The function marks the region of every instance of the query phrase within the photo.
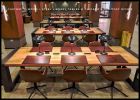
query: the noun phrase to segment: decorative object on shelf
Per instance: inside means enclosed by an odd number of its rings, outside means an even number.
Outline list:
[[[99,52],[103,55],[107,55],[107,52],[105,50],[105,46],[106,48],[105,43],[106,42],[107,42],[112,39],[111,38],[108,34],[107,36],[106,33],[103,33],[99,38],[104,44],[104,50],[101,52]]]
[[[71,43],[71,52],[67,53],[72,56],[75,55],[75,52],[73,52],[73,48],[74,42],[78,40],[78,39],[75,35],[71,35],[67,37],[69,42]]]

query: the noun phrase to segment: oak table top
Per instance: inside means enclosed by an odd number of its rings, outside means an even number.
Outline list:
[[[55,28],[55,29],[51,31],[47,29],[43,28],[40,28],[35,31],[35,34],[38,35],[52,34],[57,35],[70,34],[80,35],[84,34],[82,35],[91,34],[95,34],[99,35],[105,32],[103,31],[98,27],[93,27],[95,28],[89,28],[86,33],[81,31],[79,28],[74,28],[71,30],[69,31],[72,33],[65,33],[66,30],[64,30],[61,28]]]
[[[74,19],[80,19],[85,17],[82,16],[52,16],[49,18],[54,19],[67,19],[65,18]]]
[[[81,21],[75,21],[65,22],[64,20],[58,21],[49,22],[48,20],[44,20],[39,23],[41,24],[51,24],[49,23],[56,24],[66,24],[64,23],[71,24],[92,24],[92,21],[85,22]]]
[[[138,65],[138,59],[130,53],[123,48],[119,46],[110,46],[108,47],[112,50],[109,52],[108,51],[108,55],[101,55],[100,53],[96,53],[91,50],[91,48],[87,47],[78,47],[81,49],[77,49],[75,53],[77,54],[73,56],[68,55],[69,50],[68,52],[67,50],[63,52],[62,51],[62,47],[53,47],[50,51],[49,53],[44,53],[44,55],[42,56],[37,56],[36,53],[38,52],[37,49],[35,51],[31,51],[33,50],[33,47],[23,47],[19,48],[15,54],[11,57],[8,60],[5,64],[5,65],[10,67],[27,66],[33,67],[44,66],[57,66],[55,65],[61,66],[65,65],[84,66],[94,65],[99,66],[115,66],[113,65],[120,66],[118,65],[134,66]],[[101,47],[100,50],[102,49]],[[69,60],[69,64],[68,62]],[[73,60],[74,59],[76,60]]]

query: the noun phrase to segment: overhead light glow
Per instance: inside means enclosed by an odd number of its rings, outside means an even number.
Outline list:
[[[47,11],[47,5],[45,3],[45,8]]]
[[[97,12],[98,8],[98,4],[96,2],[95,8],[95,12]]]
[[[129,5],[129,8],[127,14],[127,20],[131,19],[130,18],[131,13],[132,9],[132,1]]]
[[[34,6],[35,14],[37,12],[37,8],[35,3]]]
[[[2,7],[4,15],[5,21],[8,21],[8,16],[7,11],[5,5],[2,5]]]

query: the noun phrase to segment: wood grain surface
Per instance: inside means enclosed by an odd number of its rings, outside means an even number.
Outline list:
[[[82,35],[83,33],[83,35],[90,34],[97,34],[98,35],[104,33],[103,31],[98,28],[90,28],[89,31],[88,29],[86,33],[81,31],[79,28],[73,28],[73,30],[69,30],[73,32],[69,34],[77,34],[78,36],[78,34]],[[56,35],[54,34],[58,35],[57,34],[61,35],[65,34],[64,31],[66,31],[61,29],[63,28],[56,28],[56,30],[52,33],[49,32],[49,30],[47,30],[44,28],[39,28],[39,30],[38,28],[36,32],[35,30],[35,34],[38,35],[52,34]]]
[[[87,65],[110,65],[108,66],[117,65],[124,65],[131,66],[135,65],[134,66],[139,64],[138,61],[138,59],[134,56],[121,47],[119,46],[109,46],[112,50],[112,52],[108,52],[108,55],[118,55],[122,57],[121,60],[122,61],[125,60],[126,62],[127,63],[118,62],[118,60],[114,60],[112,59],[117,59],[116,56],[110,56],[112,57],[111,62],[115,61],[113,62],[115,63],[105,63],[107,64],[101,63],[101,62],[99,58],[96,56],[100,56],[102,54],[98,53],[92,52],[89,47],[80,47],[80,51],[75,51],[76,55],[74,56],[80,55],[78,56],[83,56],[85,57],[84,60],[86,57]],[[9,59],[5,64],[6,65],[10,67],[18,66],[22,66],[24,61],[25,60],[27,56],[34,56],[39,57],[35,54],[38,52],[32,52],[32,47],[22,47],[10,58]],[[44,56],[50,56],[50,62],[46,65],[58,65],[62,66],[63,65],[61,60],[62,60],[62,56],[67,55],[69,51],[65,52],[67,51],[63,52],[61,51],[61,47],[54,47],[53,46],[52,51],[47,54],[44,53],[43,57]],[[82,66],[83,64],[81,63],[77,63]],[[63,60],[65,58],[64,56]],[[122,59],[123,57],[123,60]]]

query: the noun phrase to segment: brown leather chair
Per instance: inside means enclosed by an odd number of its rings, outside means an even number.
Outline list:
[[[67,88],[62,89],[59,91],[63,91],[69,89],[74,89],[78,91],[79,92],[80,92],[87,97],[89,97],[87,95],[77,88],[75,84],[76,82],[80,82],[86,79],[86,69],[84,66],[84,70],[63,70],[63,79],[67,81],[68,82],[72,82],[72,86]],[[71,95],[71,99],[72,99],[73,93],[72,91]]]
[[[109,86],[104,87],[96,89],[97,90],[103,89],[106,88],[111,87],[111,98],[113,98],[113,88],[114,88],[124,95],[124,96],[129,97],[113,85],[116,83],[114,82],[119,81],[125,81],[129,76],[131,72],[131,69],[126,67],[124,68],[117,68],[107,72],[108,71],[104,71],[106,70],[101,66],[100,67],[100,71],[103,76],[108,80],[111,81],[111,85]]]
[[[102,46],[100,42],[98,41],[92,41],[94,42],[90,42],[89,45],[90,46]]]
[[[38,45],[41,47],[45,47],[43,48],[48,47],[52,47],[52,45],[48,42],[43,41]],[[44,52],[44,51],[43,50],[43,52]]]
[[[40,51],[43,52],[45,52],[45,49],[49,48],[47,47],[52,47],[52,45],[48,42],[43,41],[39,44],[39,48],[44,48]],[[53,72],[52,68],[49,66],[48,68]],[[43,68],[41,67],[40,67],[39,70]]]
[[[85,26],[81,26],[80,25],[79,30],[87,30],[90,29]]]
[[[63,47],[67,47],[76,46],[75,44],[71,44],[70,42],[65,42],[63,46]]]
[[[26,89],[33,89],[33,90],[30,95],[29,98],[30,100],[30,98],[35,91],[36,90],[40,92],[40,94],[46,98],[47,98],[39,89],[38,87],[42,87],[47,85],[38,86],[37,83],[37,82],[41,82],[41,81],[45,80],[45,75],[47,74],[47,70],[46,69],[43,71],[42,72],[38,70],[25,69],[21,69],[20,71],[20,75],[21,79],[25,81],[26,82],[30,82],[34,84],[34,86]]]
[[[70,36],[74,36],[71,34],[63,34],[62,38],[63,46],[65,42],[69,42],[68,37]],[[76,40],[75,43],[77,42]]]
[[[48,34],[43,36],[45,37],[44,41],[47,42],[54,42],[55,38],[52,34]]]
[[[70,30],[74,29],[70,26],[65,26],[65,27],[61,29],[65,30]]]
[[[52,30],[56,27],[52,26],[48,26],[47,28],[48,30]]]
[[[68,42],[68,36],[72,35],[70,34],[64,34],[62,37],[62,41],[64,42]]]
[[[81,38],[88,43],[88,46],[90,42],[96,41],[96,35],[88,35],[90,34],[87,35],[84,37]]]

